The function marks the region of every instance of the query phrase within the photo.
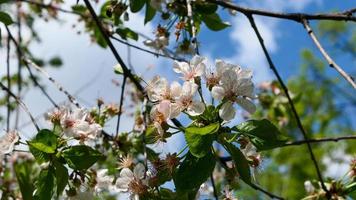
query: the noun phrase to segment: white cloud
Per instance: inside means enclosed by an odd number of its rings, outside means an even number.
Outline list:
[[[231,18],[232,24],[232,30],[230,34],[230,38],[235,45],[235,55],[227,59],[231,62],[240,64],[254,70],[254,78],[256,82],[273,79],[274,77],[270,71],[261,47],[253,30],[245,16],[241,15],[241,14]],[[320,4],[320,1],[304,0],[295,1],[295,0],[267,0],[263,1],[247,1],[244,6],[282,12],[283,11],[288,11],[295,12],[300,11],[312,3]],[[263,38],[268,51],[272,54],[278,52],[278,40],[281,36],[279,28],[279,21],[270,18],[262,17],[255,17],[255,21],[260,32]]]

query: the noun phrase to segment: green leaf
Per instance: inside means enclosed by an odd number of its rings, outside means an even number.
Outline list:
[[[34,195],[34,199],[39,200],[47,200],[52,199],[52,197],[54,194],[55,180],[55,176],[53,167],[48,168],[50,169],[42,169],[36,182],[36,190]]]
[[[84,14],[84,12],[88,9],[83,5],[76,5],[72,6],[72,9],[75,13]]]
[[[14,23],[11,17],[7,13],[0,11],[0,22],[1,22],[7,26],[12,24],[13,23]]]
[[[130,6],[129,4],[131,12],[135,13],[141,10],[145,4],[145,0],[130,0]]]
[[[215,31],[219,31],[226,28],[230,26],[230,24],[222,21],[218,14],[214,13],[215,14],[201,16],[203,21],[209,29]]]
[[[356,182],[354,182],[350,184],[345,187],[344,192],[345,194],[349,194],[355,192],[356,190]]]
[[[217,4],[205,2],[202,2],[196,1],[195,6],[196,12],[203,14],[212,14],[216,12],[218,8]]]
[[[198,127],[194,125],[192,125],[186,128],[185,131],[186,133],[190,133],[194,134],[203,135],[213,134],[217,132],[218,131],[220,127],[220,123],[218,122],[214,122],[216,123],[213,123],[203,127]]]
[[[50,158],[51,157],[47,154],[31,146],[29,146],[29,149],[32,154],[34,157],[37,163],[38,162],[40,164],[45,163],[43,162],[48,162]]]
[[[127,40],[128,38],[132,39],[136,41],[138,40],[138,34],[130,29],[128,28],[118,28],[117,30],[116,28],[116,33],[120,35],[121,38]]]
[[[73,146],[68,149],[64,150],[62,153],[63,158],[65,159],[67,163],[72,169],[79,170],[85,170],[92,166],[94,164],[101,158],[104,156],[101,153],[96,150],[95,150],[88,146],[82,145],[76,145],[78,146]]]
[[[59,66],[63,65],[63,63],[60,57],[54,57],[49,60],[49,64],[54,67],[61,67]]]
[[[50,154],[55,153],[57,146],[57,136],[51,131],[47,129],[43,129],[39,131],[33,140],[29,141],[28,142],[29,145],[34,148],[42,152],[48,153]]]
[[[188,152],[184,160],[180,165],[177,171],[174,175],[174,181],[176,188],[177,192],[195,191],[199,189],[200,185],[206,181],[213,171],[215,167],[216,162],[213,154],[211,152],[204,157],[200,158],[195,157]]]
[[[55,162],[55,171],[56,177],[57,191],[57,195],[58,197],[62,193],[66,186],[68,182],[69,177],[67,168],[60,163],[59,162]]]
[[[246,158],[240,150],[235,146],[227,142],[223,144],[225,148],[229,153],[231,155],[232,159],[234,162],[237,170],[239,174],[241,179],[246,183],[249,184],[251,183],[251,179],[250,168],[248,162]]]
[[[196,157],[200,158],[205,156],[210,150],[214,139],[216,137],[213,135],[207,135],[205,136],[197,134],[187,132],[186,134],[185,132],[185,138],[189,148],[190,153]]]
[[[251,120],[244,122],[237,126],[233,128],[235,130],[247,136],[257,149],[258,151],[267,150],[282,146],[286,143],[286,139],[281,133],[276,126],[274,126],[271,122],[266,119],[261,119],[263,120]]]
[[[34,172],[33,166],[33,161],[25,161],[21,163],[16,162],[14,166],[14,169],[18,183],[22,196],[23,200],[31,200],[33,199],[32,195],[33,195],[34,188],[33,184],[33,180],[31,176],[33,176]]]
[[[150,1],[151,0],[146,0],[146,9],[144,23],[145,24],[153,19],[156,13],[156,11],[152,6],[151,8]]]

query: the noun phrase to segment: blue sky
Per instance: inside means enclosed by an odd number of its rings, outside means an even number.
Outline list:
[[[121,82],[121,77],[114,74],[112,68],[117,63],[109,49],[103,49],[90,42],[89,36],[85,33],[77,34],[77,31],[82,31],[84,26],[78,25],[75,29],[71,26],[77,23],[75,15],[60,14],[61,22],[47,22],[40,20],[35,26],[42,39],[42,43],[32,45],[31,48],[35,55],[47,58],[58,55],[63,58],[64,64],[61,69],[48,69],[50,74],[72,93],[74,93],[95,76],[95,82],[80,90],[78,94],[79,100],[84,106],[91,107],[95,105],[95,100],[99,97],[103,97],[106,102],[118,102],[120,92],[119,88],[113,85],[111,80],[114,79]],[[207,56],[212,61],[218,58],[222,58],[234,63],[254,69],[254,80],[256,84],[264,80],[271,80],[275,78],[269,69],[257,39],[246,19],[243,15],[231,16],[225,11],[221,11],[223,19],[231,23],[232,27],[220,32],[212,32],[203,27],[202,31],[198,38],[201,44],[200,48],[202,56]],[[304,48],[309,48],[316,52],[316,56],[320,56],[301,24],[293,22],[256,16],[256,22],[258,26],[275,63],[283,78],[286,79],[298,72],[300,64],[300,51]],[[352,0],[333,1],[311,0],[247,0],[238,2],[238,4],[251,7],[284,12],[328,12],[334,10],[340,11],[356,6],[356,2]],[[143,74],[146,80],[157,74],[169,77],[171,79],[179,79],[172,69],[172,61],[164,58],[157,58],[145,53],[132,49],[132,63],[138,73]],[[52,107],[46,98],[36,89],[31,89],[27,94],[24,100],[32,112],[39,116]],[[143,15],[131,15],[130,20],[127,25],[137,31],[152,36],[156,25],[152,24],[143,25]],[[345,55],[336,61],[348,71],[356,75],[355,62]],[[47,84],[48,91],[59,103],[67,98],[43,78],[42,82]],[[116,43],[117,49],[124,59],[127,60],[127,47]],[[169,150],[175,150],[181,146],[180,140],[175,140],[168,145]],[[25,137],[30,137],[34,129],[30,126],[24,126],[23,130]],[[124,129],[129,130],[132,126],[130,118],[124,116],[123,121],[125,125]],[[332,76],[339,76],[333,69],[328,69],[328,74]],[[109,124],[106,128],[111,133],[114,129],[114,124]],[[28,117],[22,116],[20,124],[26,124]],[[1,60],[5,62],[5,52],[1,50]],[[67,3],[68,8],[77,1],[72,0]],[[143,46],[141,39],[137,44]],[[41,123],[44,127],[46,124],[42,119]],[[315,23],[311,24],[316,28]]]

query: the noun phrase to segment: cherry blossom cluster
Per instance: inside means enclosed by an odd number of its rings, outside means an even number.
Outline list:
[[[151,113],[151,117],[157,130],[161,130],[161,125],[169,119],[178,117],[182,111],[190,116],[197,116],[204,112],[206,105],[204,102],[201,87],[202,80],[205,80],[207,89],[211,92],[211,96],[215,99],[221,101],[220,106],[219,115],[223,120],[228,121],[232,120],[235,116],[236,112],[233,106],[237,104],[251,114],[255,112],[256,108],[252,101],[255,97],[254,92],[254,85],[252,81],[252,71],[243,69],[240,66],[227,63],[221,60],[216,60],[215,65],[215,71],[211,69],[207,69],[206,58],[197,55],[193,57],[189,63],[174,61],[173,69],[176,73],[181,74],[181,78],[184,82],[182,85],[175,81],[169,84],[166,78],[156,76],[150,81],[146,90],[150,101],[154,103]],[[198,92],[200,92],[200,99],[196,97]]]
[[[71,109],[67,107],[63,107],[52,111],[54,112],[47,113],[46,118],[54,124],[54,126],[58,125],[62,129],[65,136],[80,140],[80,141],[93,140],[101,133],[102,129],[101,125],[95,122],[95,121],[91,116],[88,110],[81,108]]]

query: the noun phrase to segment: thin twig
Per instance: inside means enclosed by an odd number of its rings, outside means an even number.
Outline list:
[[[280,197],[272,193],[271,193],[257,185],[253,183],[250,183],[249,185],[256,190],[257,190],[265,194],[271,198],[274,199],[278,199],[282,200],[285,198],[281,197]]]
[[[290,142],[285,143],[283,146],[291,146],[304,144],[309,143],[315,143],[332,142],[337,142],[341,140],[352,140],[356,139],[356,135],[352,135],[348,136],[332,137],[328,138],[312,139],[307,140],[307,141],[305,140]]]
[[[187,0],[186,2],[187,6],[187,14],[188,18],[190,21],[192,36],[191,42],[193,43],[195,51],[195,53],[199,55],[199,51],[197,39],[196,34],[196,28],[194,23],[193,14],[191,3],[191,0]]]
[[[6,75],[7,81],[7,86],[10,91],[11,91],[11,87],[10,66],[10,37],[8,37],[7,40],[7,54],[6,58],[7,70],[7,77]],[[7,98],[7,114],[6,125],[7,123],[6,129],[8,133],[10,129],[10,125],[11,109],[10,96],[8,93]]]
[[[115,137],[117,138],[117,137],[119,133],[120,122],[121,116],[123,112],[122,108],[123,106],[125,90],[127,76],[125,74],[123,78],[123,83],[122,83],[120,99],[119,106],[119,110],[117,116],[117,121]]]
[[[16,47],[17,51],[18,69],[17,85],[18,93],[17,97],[21,97],[22,85],[22,60],[21,62],[22,54],[21,50],[22,40],[22,36],[21,31],[22,33],[21,27],[22,29],[21,22],[20,9],[20,5],[17,5],[17,22],[18,30],[17,34],[18,40],[18,44]],[[15,125],[15,129],[19,128],[18,127],[20,115],[19,109],[17,108],[16,107]],[[10,32],[8,28],[7,27],[8,33]],[[12,36],[13,41],[17,41],[13,38]]]
[[[262,37],[255,23],[253,16],[250,14],[245,14],[248,19],[256,35],[261,46],[265,56],[271,69],[275,75],[283,90],[287,98],[298,127],[300,130],[304,138],[304,140],[308,141],[308,136],[305,130],[298,113],[297,112],[293,102],[289,94],[288,88],[287,87],[278,72],[269,54],[265,45]],[[320,168],[319,167],[312,149],[310,143],[306,142],[308,149],[312,161],[314,165],[319,179],[321,183],[322,189],[326,192],[327,196],[331,196],[325,185],[323,179]]]
[[[55,102],[46,91],[44,87],[38,83],[37,79],[32,72],[32,70],[30,68],[29,63],[25,61],[24,63],[29,73],[30,77],[34,84],[34,85],[38,87],[41,91],[48,99],[53,105],[54,106],[58,108],[58,106]],[[22,62],[22,60],[25,54],[24,53],[21,48],[20,44],[16,41],[11,32],[8,28],[9,27],[6,27],[7,31],[8,34],[10,39],[12,40],[15,45],[17,49],[17,50],[21,56],[21,58],[19,58],[19,62]]]
[[[26,58],[25,57],[24,61],[31,66],[33,66],[37,71],[41,73],[48,78],[48,80],[52,82],[57,88],[57,89],[65,94],[71,103],[73,103],[77,108],[81,108],[80,104],[77,101],[70,93],[61,86],[61,84],[51,77],[44,69],[40,67],[31,60]]]
[[[186,60],[182,58],[173,56],[167,54],[163,54],[158,52],[156,52],[142,48],[138,46],[132,44],[120,39],[117,37],[111,35],[110,38],[128,46],[132,47],[136,49],[153,55],[157,57],[162,57],[169,58],[173,60],[181,61],[185,61],[186,63]]]
[[[9,88],[8,88],[0,82],[0,88],[8,93],[8,95],[12,96],[23,109],[28,115],[30,118],[32,122],[37,130],[38,132],[40,129],[34,118],[27,107],[22,100],[10,91]]]
[[[342,77],[352,85],[355,90],[356,88],[356,84],[353,77],[352,77],[348,74],[337,64],[333,61],[333,60],[328,54],[318,40],[309,24],[309,23],[306,19],[302,19],[302,24],[303,22],[304,27],[313,41],[316,46],[322,54],[328,63],[330,67],[334,68]]]
[[[236,5],[233,3],[221,0],[206,0],[209,2],[214,3],[223,7],[226,8],[234,10],[244,14],[251,15],[251,14],[282,19],[292,20],[294,21],[301,22],[302,19],[313,20],[325,20],[346,21],[351,21],[356,22],[356,18],[352,14],[356,8],[353,8],[348,11],[336,13],[322,13],[318,14],[296,13],[289,13],[273,12],[264,10],[254,9],[243,7]]]
[[[213,193],[216,200],[219,200],[217,190],[214,179],[213,174],[214,173],[211,173],[210,178],[213,189]]]
[[[84,2],[90,13],[92,17],[100,31],[104,39],[114,55],[116,59],[121,66],[125,75],[130,79],[141,93],[143,93],[144,89],[143,87],[137,79],[131,72],[127,67],[122,59],[116,50],[110,39],[109,34],[108,36],[107,32],[102,25],[101,21],[100,20],[96,14],[89,0],[84,0]]]

